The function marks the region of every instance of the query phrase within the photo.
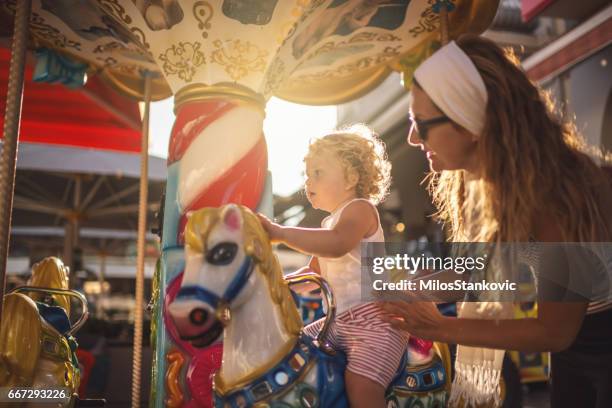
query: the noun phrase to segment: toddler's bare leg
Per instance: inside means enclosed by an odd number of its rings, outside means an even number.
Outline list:
[[[346,370],[345,373],[345,386],[350,405],[351,408],[385,408],[386,406],[384,395],[385,395],[385,390],[382,385],[365,377]]]

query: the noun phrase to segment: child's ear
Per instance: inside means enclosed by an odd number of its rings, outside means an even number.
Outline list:
[[[346,189],[349,190],[353,188],[358,184],[359,180],[359,176],[356,170],[351,168],[348,172],[347,177],[347,185]]]

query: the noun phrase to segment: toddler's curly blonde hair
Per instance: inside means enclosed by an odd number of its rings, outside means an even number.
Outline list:
[[[357,197],[369,199],[375,204],[381,203],[388,194],[391,178],[391,163],[388,161],[385,146],[376,133],[365,124],[355,124],[334,131],[322,137],[311,140],[308,153],[304,159],[305,161],[323,152],[330,152],[336,155],[340,160],[347,179],[350,171],[354,170],[359,178],[356,187]]]

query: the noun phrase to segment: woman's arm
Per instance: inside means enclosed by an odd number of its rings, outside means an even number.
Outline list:
[[[454,342],[470,346],[477,346],[502,349],[525,351],[548,351],[557,352],[567,349],[573,342],[581,326],[587,307],[587,303],[576,303],[546,302],[538,305],[538,318],[492,321],[486,321],[474,319],[449,319],[446,330],[450,337],[457,337]]]
[[[390,302],[383,304],[383,308],[393,316],[387,319],[394,327],[425,339],[469,346],[524,351],[561,351],[569,347],[574,340],[581,326],[586,311],[587,303],[579,303],[543,302],[538,305],[538,318],[492,320],[459,318],[442,316],[432,302]]]
[[[318,257],[336,258],[342,256],[357,246],[373,227],[376,221],[375,215],[371,205],[363,201],[355,201],[347,206],[343,211],[340,220],[332,229],[318,228],[304,228],[280,226],[260,217],[262,224],[270,236],[272,241],[281,242],[298,251]]]
[[[568,254],[560,246],[552,244],[541,251],[538,266],[538,318],[495,320],[445,317],[440,314],[435,306],[429,302],[404,302],[400,305],[386,304],[385,308],[390,312],[399,316],[401,320],[391,321],[395,326],[417,336],[429,339],[470,346],[525,351],[561,351],[570,346],[579,332],[589,302],[585,298],[569,302],[560,302],[567,289],[566,281],[571,273],[575,273],[569,266]],[[557,242],[562,241],[554,228],[541,229],[540,241]]]

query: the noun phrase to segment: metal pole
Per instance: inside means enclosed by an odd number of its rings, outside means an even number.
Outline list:
[[[17,1],[15,18],[11,60],[10,64],[3,135],[4,135],[0,160],[0,319],[2,312],[2,301],[6,284],[6,271],[8,259],[11,221],[15,179],[17,148],[22,101],[26,50],[28,29],[31,6],[31,0]]]
[[[79,246],[80,228],[80,222],[81,208],[80,210],[81,202],[82,176],[77,174],[75,181],[75,188],[73,200],[73,206],[74,216],[71,220],[73,224],[73,246],[77,247]]]
[[[144,98],[145,106],[142,124],[141,149],[141,163],[138,226],[137,252],[136,291],[135,297],[134,328],[133,370],[132,389],[132,408],[140,408],[140,395],[142,347],[143,311],[144,271],[144,259],[146,226],[148,189],[148,148],[149,126],[149,119],[151,92],[151,73],[144,73]]]
[[[100,277],[99,275],[100,292],[97,303],[96,312],[98,318],[103,318],[104,315],[102,305],[102,301],[107,298],[105,290],[106,263],[106,245],[104,239],[102,244],[103,248],[101,252],[99,253],[100,257]]]
[[[72,288],[74,287],[75,273],[73,266],[73,247],[74,249],[73,240],[73,226],[72,222],[68,219],[66,219],[64,227],[64,245],[63,260],[64,264],[70,268],[69,279],[69,287]]]

